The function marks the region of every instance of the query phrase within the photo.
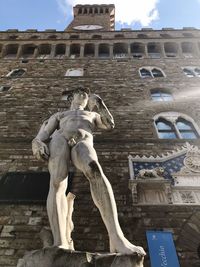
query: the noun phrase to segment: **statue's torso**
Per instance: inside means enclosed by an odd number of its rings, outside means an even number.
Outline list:
[[[75,137],[75,138],[80,139],[78,140],[92,137],[92,133],[94,129],[95,125],[95,123],[96,113],[83,110],[72,110],[61,113],[60,116],[59,128],[58,132],[66,137],[68,140]]]

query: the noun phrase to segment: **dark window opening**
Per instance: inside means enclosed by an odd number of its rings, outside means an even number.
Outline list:
[[[72,44],[70,47],[70,57],[72,58],[76,58],[80,56],[80,45],[78,44]]]
[[[104,58],[105,57],[109,57],[110,53],[109,44],[100,44],[99,47],[99,57]]]
[[[11,44],[6,46],[6,50],[5,57],[7,58],[11,58],[16,57],[18,50],[18,46],[19,48],[18,44]]]
[[[127,56],[128,52],[128,45],[125,43],[115,43],[113,47],[113,51],[114,57],[119,58],[123,58]]]
[[[98,8],[95,8],[94,11],[95,14],[98,14]]]
[[[156,43],[148,43],[147,48],[149,57],[152,58],[160,58],[160,50],[161,52],[160,44]]]
[[[103,14],[103,8],[100,8],[100,14]]]
[[[92,39],[101,39],[103,37],[100,35],[94,35],[93,34]]]
[[[131,49],[131,53],[133,57],[134,58],[139,59],[143,57],[145,52],[145,49],[144,44],[140,43],[132,43],[130,47]]]
[[[87,8],[84,8],[84,12],[82,13],[87,14]]]
[[[122,34],[117,34],[113,37],[117,38],[121,39],[119,38],[124,38],[124,35]]]
[[[109,9],[107,7],[105,10],[106,15],[107,14],[109,13]]]
[[[94,44],[85,44],[84,51],[84,56],[89,57],[93,57],[95,52]]]
[[[79,35],[72,35],[71,34],[70,39],[79,39]]]
[[[0,177],[0,203],[12,203],[14,204],[18,203],[31,204],[35,203],[41,204],[41,203],[45,204],[48,195],[49,187],[49,182],[50,178],[48,172],[10,172]],[[72,185],[73,173],[69,173],[69,179],[68,188],[66,194],[69,192]]]
[[[33,35],[29,38],[32,39],[38,39],[40,37],[36,35]]]
[[[93,13],[93,9],[91,7],[89,10],[89,14],[92,14]]]
[[[82,8],[79,8],[78,10],[78,14],[82,14]]]
[[[189,42],[183,42],[181,45],[182,49],[182,53],[183,53],[185,57],[193,57],[194,49],[194,47],[193,43]]]
[[[38,52],[40,58],[48,58],[50,56],[51,50],[51,45],[47,44],[43,44],[39,46],[38,50],[39,54]]]
[[[159,35],[163,38],[171,38],[173,37],[169,34],[163,33],[165,34],[161,34]]]
[[[168,57],[176,57],[178,52],[178,45],[176,43],[170,42],[168,42],[164,44],[165,55]]]
[[[25,57],[30,57],[34,55],[35,50],[36,46],[34,45],[24,45],[22,49],[22,56]]]
[[[25,72],[27,72],[23,69],[16,69],[12,71],[8,74],[8,77],[22,77],[20,76],[24,75]]]
[[[143,38],[147,38],[149,37],[145,34],[138,34],[137,37],[142,39]]]
[[[49,38],[47,39],[57,39],[57,35],[51,35],[47,37]]]
[[[13,40],[17,39],[19,37],[16,35],[10,35],[8,38],[8,39]]]
[[[10,90],[11,86],[0,86],[0,92],[5,92]]]
[[[66,47],[66,45],[64,44],[58,44],[56,47],[55,56],[59,56],[57,57],[64,56],[65,55]]]

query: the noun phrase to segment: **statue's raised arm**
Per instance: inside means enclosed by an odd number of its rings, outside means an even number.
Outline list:
[[[88,107],[90,111],[94,111],[98,113],[100,115],[101,119],[101,121],[104,127],[100,127],[102,128],[109,129],[113,129],[115,125],[113,117],[105,104],[101,97],[95,94],[91,94],[89,97],[88,102]]]

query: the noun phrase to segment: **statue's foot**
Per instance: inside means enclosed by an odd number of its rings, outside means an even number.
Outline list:
[[[146,253],[142,247],[138,246],[136,246],[132,244],[126,239],[125,239],[114,243],[113,241],[112,245],[111,252],[115,252],[128,255],[136,253],[139,255],[144,256],[146,255]]]

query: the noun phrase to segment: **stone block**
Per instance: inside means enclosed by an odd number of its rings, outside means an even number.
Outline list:
[[[143,267],[143,257],[137,254],[129,255],[124,255],[113,253],[114,254],[108,253],[102,254],[96,253],[92,253],[66,250],[56,247],[43,248],[43,249],[30,252],[18,261],[17,267],[36,267],[40,266],[45,267],[112,267]]]

